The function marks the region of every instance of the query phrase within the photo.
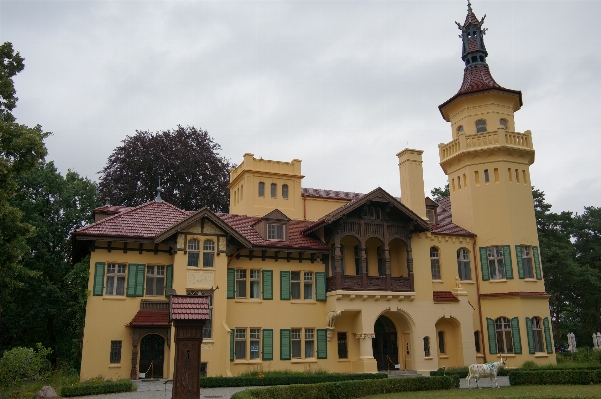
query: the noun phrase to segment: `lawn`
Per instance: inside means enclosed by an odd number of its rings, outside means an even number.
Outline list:
[[[597,385],[546,385],[542,386],[526,386],[502,387],[499,389],[488,388],[478,389],[459,389],[434,391],[407,392],[370,396],[361,399],[395,399],[399,398],[406,399],[442,399],[465,398],[504,398],[508,399],[512,397],[532,397],[534,398],[543,396],[566,397],[581,395],[591,397],[601,398],[601,386]]]

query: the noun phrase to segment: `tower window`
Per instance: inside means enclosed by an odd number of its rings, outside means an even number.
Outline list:
[[[474,172],[475,176],[475,181],[476,185],[479,185],[480,183],[479,172],[477,171]]]
[[[288,199],[288,186],[289,185],[285,184],[283,185],[282,186],[282,198],[287,199]]]
[[[263,182],[259,182],[258,185],[258,196],[263,197],[265,196],[265,183]]]
[[[503,128],[503,129],[507,130],[508,128],[508,123],[506,119],[500,119],[499,124],[500,122],[500,124]]]
[[[499,173],[498,168],[494,168],[494,170],[495,182],[498,183],[499,181]]]
[[[441,278],[440,265],[439,252],[438,248],[434,247],[431,247],[430,250],[431,267],[432,279],[435,280],[440,280]]]
[[[479,60],[480,62],[484,62],[484,57],[483,56],[479,56]]]
[[[276,198],[277,196],[277,184],[273,183],[271,183],[270,188],[271,194],[271,198]]]
[[[477,121],[476,122],[476,132],[479,133],[487,132],[487,127],[486,120],[479,120]]]
[[[489,174],[488,169],[485,169],[484,172],[484,179],[487,184],[489,181]]]
[[[460,133],[464,131],[464,129],[463,125],[461,125],[457,128],[457,132]]]
[[[478,60],[477,56],[472,56],[471,59],[472,62],[477,62]]]

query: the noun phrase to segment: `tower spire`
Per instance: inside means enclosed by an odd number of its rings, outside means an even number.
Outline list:
[[[472,1],[468,0],[468,13],[473,13],[472,9],[471,2]]]

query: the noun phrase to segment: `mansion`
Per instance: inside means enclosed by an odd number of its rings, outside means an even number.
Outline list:
[[[448,177],[450,197],[435,201],[425,196],[421,150],[405,149],[398,153],[401,198],[378,187],[365,194],[302,187],[301,160],[287,162],[260,159],[245,153],[241,164],[230,171],[230,214],[215,213],[207,209],[184,211],[158,198],[137,207],[104,206],[95,210],[95,222],[74,232],[76,261],[90,253],[90,275],[80,378],[173,378],[174,338],[169,316],[170,294],[208,296],[210,319],[204,326],[201,354],[201,374],[234,376],[252,370],[314,370],[353,373],[394,369],[413,370],[423,374],[443,366],[454,367],[506,359],[508,367],[516,367],[529,360],[542,364],[555,362],[548,298],[544,285],[529,173],[535,155],[531,132],[516,132],[513,114],[522,107],[522,92],[501,87],[490,74],[483,37],[485,31],[470,6],[461,30],[464,77],[459,91],[438,108],[451,128],[450,142],[438,145],[441,167]]]

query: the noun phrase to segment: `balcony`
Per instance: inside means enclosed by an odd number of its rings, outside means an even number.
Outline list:
[[[345,275],[328,277],[326,283],[326,288],[328,292],[335,291],[378,291],[401,292],[414,292],[413,277],[407,277],[375,276],[358,275],[360,276]]]
[[[463,133],[459,133],[458,138],[446,144],[439,144],[439,154],[441,163],[451,159],[463,152],[479,150],[496,147],[506,147],[529,151],[534,151],[533,148],[531,132],[527,130],[525,133],[509,132],[502,129],[498,130],[470,135]]]

